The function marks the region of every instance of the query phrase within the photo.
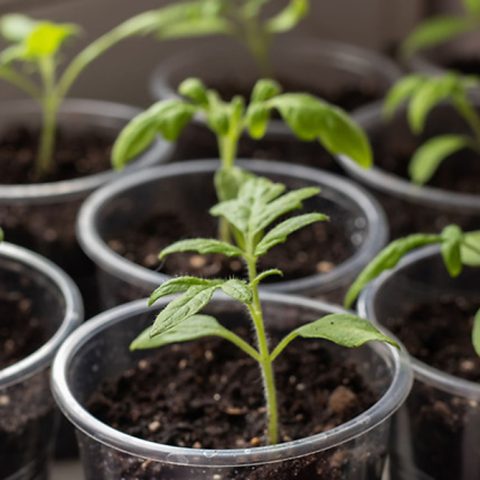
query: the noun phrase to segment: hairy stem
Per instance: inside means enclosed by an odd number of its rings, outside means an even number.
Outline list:
[[[253,287],[253,301],[249,308],[249,312],[253,321],[255,329],[260,357],[259,363],[261,369],[267,408],[268,424],[268,440],[270,444],[274,444],[278,443],[278,410],[277,395],[272,360],[271,362],[269,347],[264,325],[263,314],[257,286]],[[247,256],[246,258],[248,269],[249,281],[253,282],[257,275],[256,258],[252,256]]]

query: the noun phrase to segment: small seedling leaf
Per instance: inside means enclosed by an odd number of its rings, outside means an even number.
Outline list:
[[[223,280],[211,280],[188,276],[184,276],[171,279],[165,282],[152,293],[147,304],[151,306],[162,297],[178,293],[183,293],[193,286],[213,286],[222,284]]]
[[[461,273],[463,265],[462,264],[461,247],[464,239],[464,235],[461,229],[455,225],[451,225],[444,228],[441,234],[442,239],[441,250],[443,261],[449,273],[452,277],[456,277]]]
[[[202,254],[221,254],[230,257],[241,256],[242,252],[238,247],[225,242],[214,239],[207,239],[192,239],[176,242],[166,248],[160,253],[159,258],[162,259],[171,254],[185,252],[196,252]]]
[[[441,164],[446,158],[460,150],[467,148],[472,145],[472,141],[469,137],[460,135],[443,135],[429,140],[417,149],[409,165],[409,174],[411,178],[416,184],[423,185],[431,179]]]
[[[252,291],[248,284],[244,281],[236,279],[232,279],[225,282],[221,285],[221,290],[227,295],[243,304],[249,304],[252,300]]]
[[[270,269],[260,273],[252,282],[252,286],[256,286],[260,283],[265,279],[271,276],[283,276],[283,272],[281,270],[277,269]]]
[[[471,267],[480,267],[480,231],[476,231],[465,233],[461,248],[462,262],[465,265]]]
[[[217,195],[220,201],[224,201],[231,200],[236,198],[241,187],[245,182],[253,177],[252,173],[235,166],[227,169],[221,168],[215,172],[214,182]]]
[[[72,24],[57,24],[50,22],[38,22],[24,41],[25,47],[24,57],[28,59],[38,59],[55,55],[66,40],[79,32],[79,28]]]
[[[247,111],[246,121],[246,125],[248,129],[249,135],[254,139],[260,139],[264,137],[266,133],[270,119],[270,110],[262,103],[255,104],[251,104]]]
[[[186,342],[202,338],[214,336],[224,337],[228,331],[213,317],[205,315],[194,315],[186,320],[175,328],[162,334],[151,336],[152,326],[146,329],[130,344],[130,351],[138,350],[153,349],[176,343]]]
[[[157,316],[150,332],[151,337],[160,335],[178,327],[182,323],[195,315],[209,303],[215,291],[221,288],[219,284],[204,286],[192,286],[181,296],[177,298],[167,305]]]
[[[463,33],[471,31],[475,28],[475,24],[469,19],[463,17],[443,16],[437,16],[425,22],[412,33],[404,44],[402,50],[404,55],[410,56],[420,50],[436,46],[449,40],[454,38]]]
[[[178,88],[178,92],[183,96],[188,98],[193,101],[197,104],[203,107],[208,105],[208,100],[207,89],[201,80],[197,78],[190,78],[185,80],[180,84]]]
[[[279,83],[273,80],[269,79],[262,79],[257,81],[253,89],[251,96],[251,103],[265,102],[277,96],[282,93],[282,88]]]
[[[279,13],[266,22],[266,29],[271,33],[281,33],[289,31],[295,27],[309,12],[309,0],[290,0],[289,4]]]
[[[387,118],[391,118],[394,114],[396,110],[414,94],[420,86],[422,86],[426,80],[425,75],[417,74],[413,74],[405,77],[400,80],[390,89],[384,102],[384,112]]]
[[[474,320],[474,325],[472,335],[472,339],[474,348],[478,356],[479,355],[480,357],[480,309],[476,314]]]
[[[409,252],[422,246],[433,244],[442,242],[442,237],[438,235],[416,234],[395,240],[382,250],[364,269],[358,276],[354,282],[350,287],[344,299],[344,304],[346,308],[350,308],[353,304],[363,289],[372,281],[385,271],[394,268],[403,257]]]
[[[298,216],[285,220],[276,226],[264,236],[257,246],[255,252],[255,256],[262,256],[268,252],[273,247],[286,241],[289,235],[311,224],[322,221],[327,221],[328,219],[327,215],[316,213],[311,213]]]

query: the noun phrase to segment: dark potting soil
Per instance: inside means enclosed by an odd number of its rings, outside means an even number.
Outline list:
[[[172,276],[183,274],[201,276],[206,278],[217,277],[223,278],[244,273],[244,267],[239,259],[233,259],[220,255],[202,255],[183,253],[171,255],[161,265],[158,259],[159,252],[172,243],[181,239],[203,236],[214,237],[217,233],[214,228],[204,232],[193,232],[187,219],[173,214],[164,214],[153,216],[137,228],[122,232],[122,236],[117,236],[108,240],[109,246],[116,252],[135,263],[151,269],[156,269]],[[260,262],[259,269],[278,268],[284,272],[284,277],[271,277],[270,282],[302,278],[319,273],[327,273],[351,256],[353,252],[353,246],[347,239],[347,235],[340,224],[318,223],[300,231],[290,237],[288,242],[271,250]]]
[[[20,291],[10,291],[8,292],[1,290],[0,296],[0,370],[13,364],[28,356],[42,346],[48,338],[47,333],[43,327],[41,319],[32,312],[32,301]]]
[[[219,340],[204,340],[198,342],[167,347],[140,361],[135,368],[104,384],[93,394],[88,403],[89,411],[102,421],[128,434],[155,442],[191,448],[250,448],[265,444],[265,409],[260,374],[257,364],[230,344]],[[376,400],[376,395],[367,386],[354,364],[334,358],[318,341],[293,343],[275,365],[281,423],[280,437],[282,442],[305,437],[328,430],[345,422],[369,408]],[[253,468],[235,469],[235,473],[220,475],[214,478],[242,480],[315,480],[341,480],[346,470],[353,474],[348,478],[380,479],[378,463],[384,452],[372,452],[365,446],[365,457],[353,458],[347,448],[339,448],[322,455],[313,455],[290,462],[261,466],[258,470]],[[151,479],[156,478],[196,478],[193,473],[175,477],[176,467],[168,467],[150,462],[135,465],[124,462],[121,478]],[[358,461],[358,471],[351,465]],[[154,477],[161,472],[165,477]]]
[[[35,173],[35,162],[38,145],[40,130],[17,125],[2,132],[0,136],[0,162],[2,166],[2,184],[29,184],[43,182],[52,182],[72,179],[102,172],[110,168],[110,150],[114,139],[92,128],[74,132],[65,131],[60,128],[57,135],[57,142],[54,160],[56,167],[54,172],[40,179]]]
[[[471,335],[475,314],[480,308],[480,296],[475,299],[469,299],[459,296],[443,296],[430,303],[424,303],[413,306],[401,320],[393,318],[389,320],[389,326],[405,345],[412,356],[444,372],[475,382],[480,382],[480,357],[476,354],[472,344]]]

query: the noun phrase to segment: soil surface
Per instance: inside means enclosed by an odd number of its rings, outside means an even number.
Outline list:
[[[50,182],[65,180],[96,174],[110,169],[110,154],[113,138],[105,135],[92,128],[74,132],[69,132],[59,129],[57,137],[56,151],[54,157],[55,171],[45,177],[39,178],[35,171],[35,164],[40,132],[38,130],[16,125],[2,132],[0,138],[0,162],[2,166],[2,184],[26,184]]]
[[[475,382],[480,382],[480,357],[476,354],[472,344],[471,335],[475,314],[480,308],[480,296],[476,299],[469,299],[459,296],[444,296],[439,298],[433,303],[426,303],[417,305],[411,308],[402,320],[394,319],[389,320],[389,326],[405,345],[412,356],[444,372]]]
[[[244,267],[241,260],[228,258],[222,255],[201,255],[187,253],[175,254],[167,258],[163,264],[159,264],[158,255],[161,250],[179,239],[191,238],[202,236],[212,237],[216,235],[214,228],[207,232],[193,232],[187,219],[173,214],[160,214],[150,218],[138,228],[125,231],[121,237],[117,236],[108,240],[109,247],[129,260],[147,268],[160,270],[164,273],[173,276],[184,274],[206,277],[227,277],[244,273]],[[277,268],[283,271],[284,277],[271,277],[269,281],[289,280],[302,278],[319,273],[327,273],[351,256],[354,248],[340,224],[318,223],[293,234],[286,243],[271,250],[260,262],[260,269]]]
[[[408,423],[403,416],[398,418],[395,448],[391,472],[391,480],[405,480],[411,478],[431,478],[437,480],[477,480],[480,476],[480,451],[478,439],[478,426],[480,422],[480,403],[474,399],[442,391],[423,382],[417,380],[406,404],[409,416]],[[442,296],[434,303],[425,303],[413,307],[402,319],[392,318],[388,320],[389,327],[403,342],[411,355],[432,366],[455,376],[478,383],[480,379],[480,360],[472,346],[471,335],[474,316],[480,305],[480,297],[468,300],[462,297]]]
[[[257,364],[232,345],[220,340],[203,340],[198,342],[167,347],[140,361],[134,369],[128,370],[119,378],[104,384],[90,399],[88,406],[91,413],[104,422],[128,434],[156,442],[191,448],[233,448],[256,447],[265,444],[265,411],[260,374]],[[376,402],[376,394],[367,386],[354,364],[335,358],[317,341],[302,341],[289,346],[276,365],[277,385],[281,423],[280,437],[283,442],[308,436],[328,430],[356,416]],[[287,463],[281,468],[278,464],[263,466],[258,470],[250,468],[240,469],[233,475],[219,475],[215,478],[240,480],[247,479],[277,480],[342,479],[345,472],[354,472],[351,478],[380,479],[373,472],[378,471],[378,462],[384,453],[378,451],[369,457],[368,446],[365,446],[365,457],[353,459],[349,449],[334,449],[327,454],[311,456]],[[121,473],[129,478],[153,479],[155,473],[163,473],[169,478],[166,468],[172,468],[171,478],[198,478],[190,475],[175,477],[175,467],[167,467],[151,463],[147,467],[130,463],[129,470]]]
[[[32,301],[20,291],[12,291],[10,292],[0,291],[0,370],[17,362],[28,356],[42,346],[49,337],[42,326],[41,319],[36,316],[32,311]]]

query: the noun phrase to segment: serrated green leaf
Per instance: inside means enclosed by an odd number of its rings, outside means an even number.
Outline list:
[[[387,343],[399,348],[399,345],[392,339],[381,332],[370,322],[352,314],[331,314],[311,323],[306,324],[298,328],[285,337],[272,352],[271,359],[275,360],[292,341],[299,337],[311,339],[323,339],[347,348],[357,348],[369,342],[376,341]]]
[[[463,265],[462,264],[461,248],[464,237],[462,230],[456,225],[451,225],[444,228],[441,234],[442,239],[441,250],[443,261],[449,273],[452,277],[456,277],[461,273]]]
[[[300,93],[290,93],[278,96],[270,100],[270,106],[277,109],[284,120],[299,139],[306,141],[318,140],[332,155],[343,155],[347,156],[364,168],[368,168],[373,164],[371,147],[367,137],[361,128],[344,112],[339,108],[322,101],[311,95]]]
[[[252,291],[248,284],[244,280],[232,279],[225,282],[221,285],[221,289],[225,294],[238,301],[245,304],[248,304],[252,302]]]
[[[0,18],[0,35],[10,42],[17,43],[21,42],[27,38],[34,29],[38,22],[25,15],[16,13],[15,13],[5,15]]]
[[[178,88],[178,92],[183,96],[188,98],[196,103],[201,106],[205,106],[208,105],[208,100],[207,89],[201,80],[197,78],[188,78],[181,83]]]
[[[283,10],[266,22],[265,27],[271,33],[281,33],[289,31],[295,27],[304,17],[306,17],[309,11],[309,0],[291,0]]]
[[[399,107],[412,96],[421,85],[427,80],[424,74],[413,74],[405,77],[400,80],[390,89],[384,102],[384,112],[387,117],[391,118]]]
[[[57,24],[50,22],[44,21],[42,22],[38,22],[24,41],[25,53],[24,51],[25,58],[32,59],[37,59],[55,55],[66,40],[79,32],[78,27],[72,24]]]
[[[464,6],[468,13],[469,13],[475,16],[480,16],[480,0],[463,0],[463,2]]]
[[[276,220],[282,216],[294,210],[301,208],[304,201],[317,195],[320,193],[320,189],[316,187],[307,187],[292,191],[285,194],[264,206],[262,206],[254,211],[250,223],[251,230],[253,234],[256,234],[268,227]]]
[[[457,90],[463,87],[458,76],[452,73],[448,73],[440,77],[433,77],[423,83],[414,93],[408,109],[408,120],[413,132],[419,135],[423,130],[427,117],[433,108],[453,94]]]
[[[181,296],[169,303],[158,315],[150,331],[150,336],[160,335],[178,327],[183,322],[195,315],[209,303],[215,291],[221,287],[217,284],[212,286],[192,286]]]
[[[181,100],[175,99],[170,99],[155,104],[147,110],[141,113],[129,122],[116,139],[112,152],[112,165],[117,169],[123,168],[151,145],[156,138],[157,134],[161,134],[166,140],[172,141],[177,139],[181,132],[191,120],[196,112],[196,107]]]
[[[472,340],[474,348],[478,356],[479,355],[480,357],[480,309],[475,316],[474,319],[474,325],[472,335]]]
[[[472,232],[464,233],[464,236],[461,248],[462,262],[465,265],[471,267],[480,267],[480,231],[476,231]]]
[[[274,227],[271,231],[266,234],[256,247],[255,254],[257,256],[261,256],[267,253],[273,247],[286,241],[289,235],[311,224],[322,221],[327,221],[329,218],[325,215],[317,213],[311,213],[294,217],[286,220]]]
[[[168,255],[175,253],[188,252],[196,252],[202,254],[221,254],[229,257],[242,256],[242,251],[237,247],[228,243],[214,239],[199,238],[201,239],[194,239],[184,240],[176,242],[162,250],[159,256],[160,260],[164,258]]]
[[[176,343],[188,342],[202,338],[214,336],[224,337],[226,333],[226,329],[213,317],[205,315],[194,315],[182,323],[176,328],[159,335],[151,336],[151,326],[145,330],[130,344],[130,351],[140,350],[153,349]]]
[[[214,181],[217,198],[221,201],[231,200],[236,198],[241,187],[245,182],[253,177],[252,173],[235,166],[227,169],[221,168],[215,172]]]
[[[251,103],[265,102],[277,96],[282,92],[282,88],[280,84],[274,80],[268,79],[261,79],[255,83],[251,96]]]
[[[188,276],[184,276],[171,279],[165,282],[152,293],[147,304],[151,306],[162,297],[178,293],[183,293],[193,286],[200,286],[204,287],[220,285],[223,283],[223,280],[211,280]]]
[[[344,305],[347,309],[351,307],[361,292],[368,284],[379,276],[385,271],[394,268],[398,263],[407,253],[420,247],[432,244],[440,244],[443,238],[439,235],[421,234],[415,234],[395,240],[382,250],[362,271],[350,287],[344,299]]]
[[[409,174],[412,180],[417,184],[422,185],[428,182],[433,176],[443,161],[456,152],[472,145],[472,141],[469,137],[461,135],[443,135],[429,140],[419,147],[412,158],[409,167]]]
[[[420,50],[433,47],[446,42],[464,33],[471,31],[475,28],[475,24],[469,18],[449,16],[438,16],[426,21],[419,26],[407,39],[403,46],[402,50],[404,55],[410,56]]]

